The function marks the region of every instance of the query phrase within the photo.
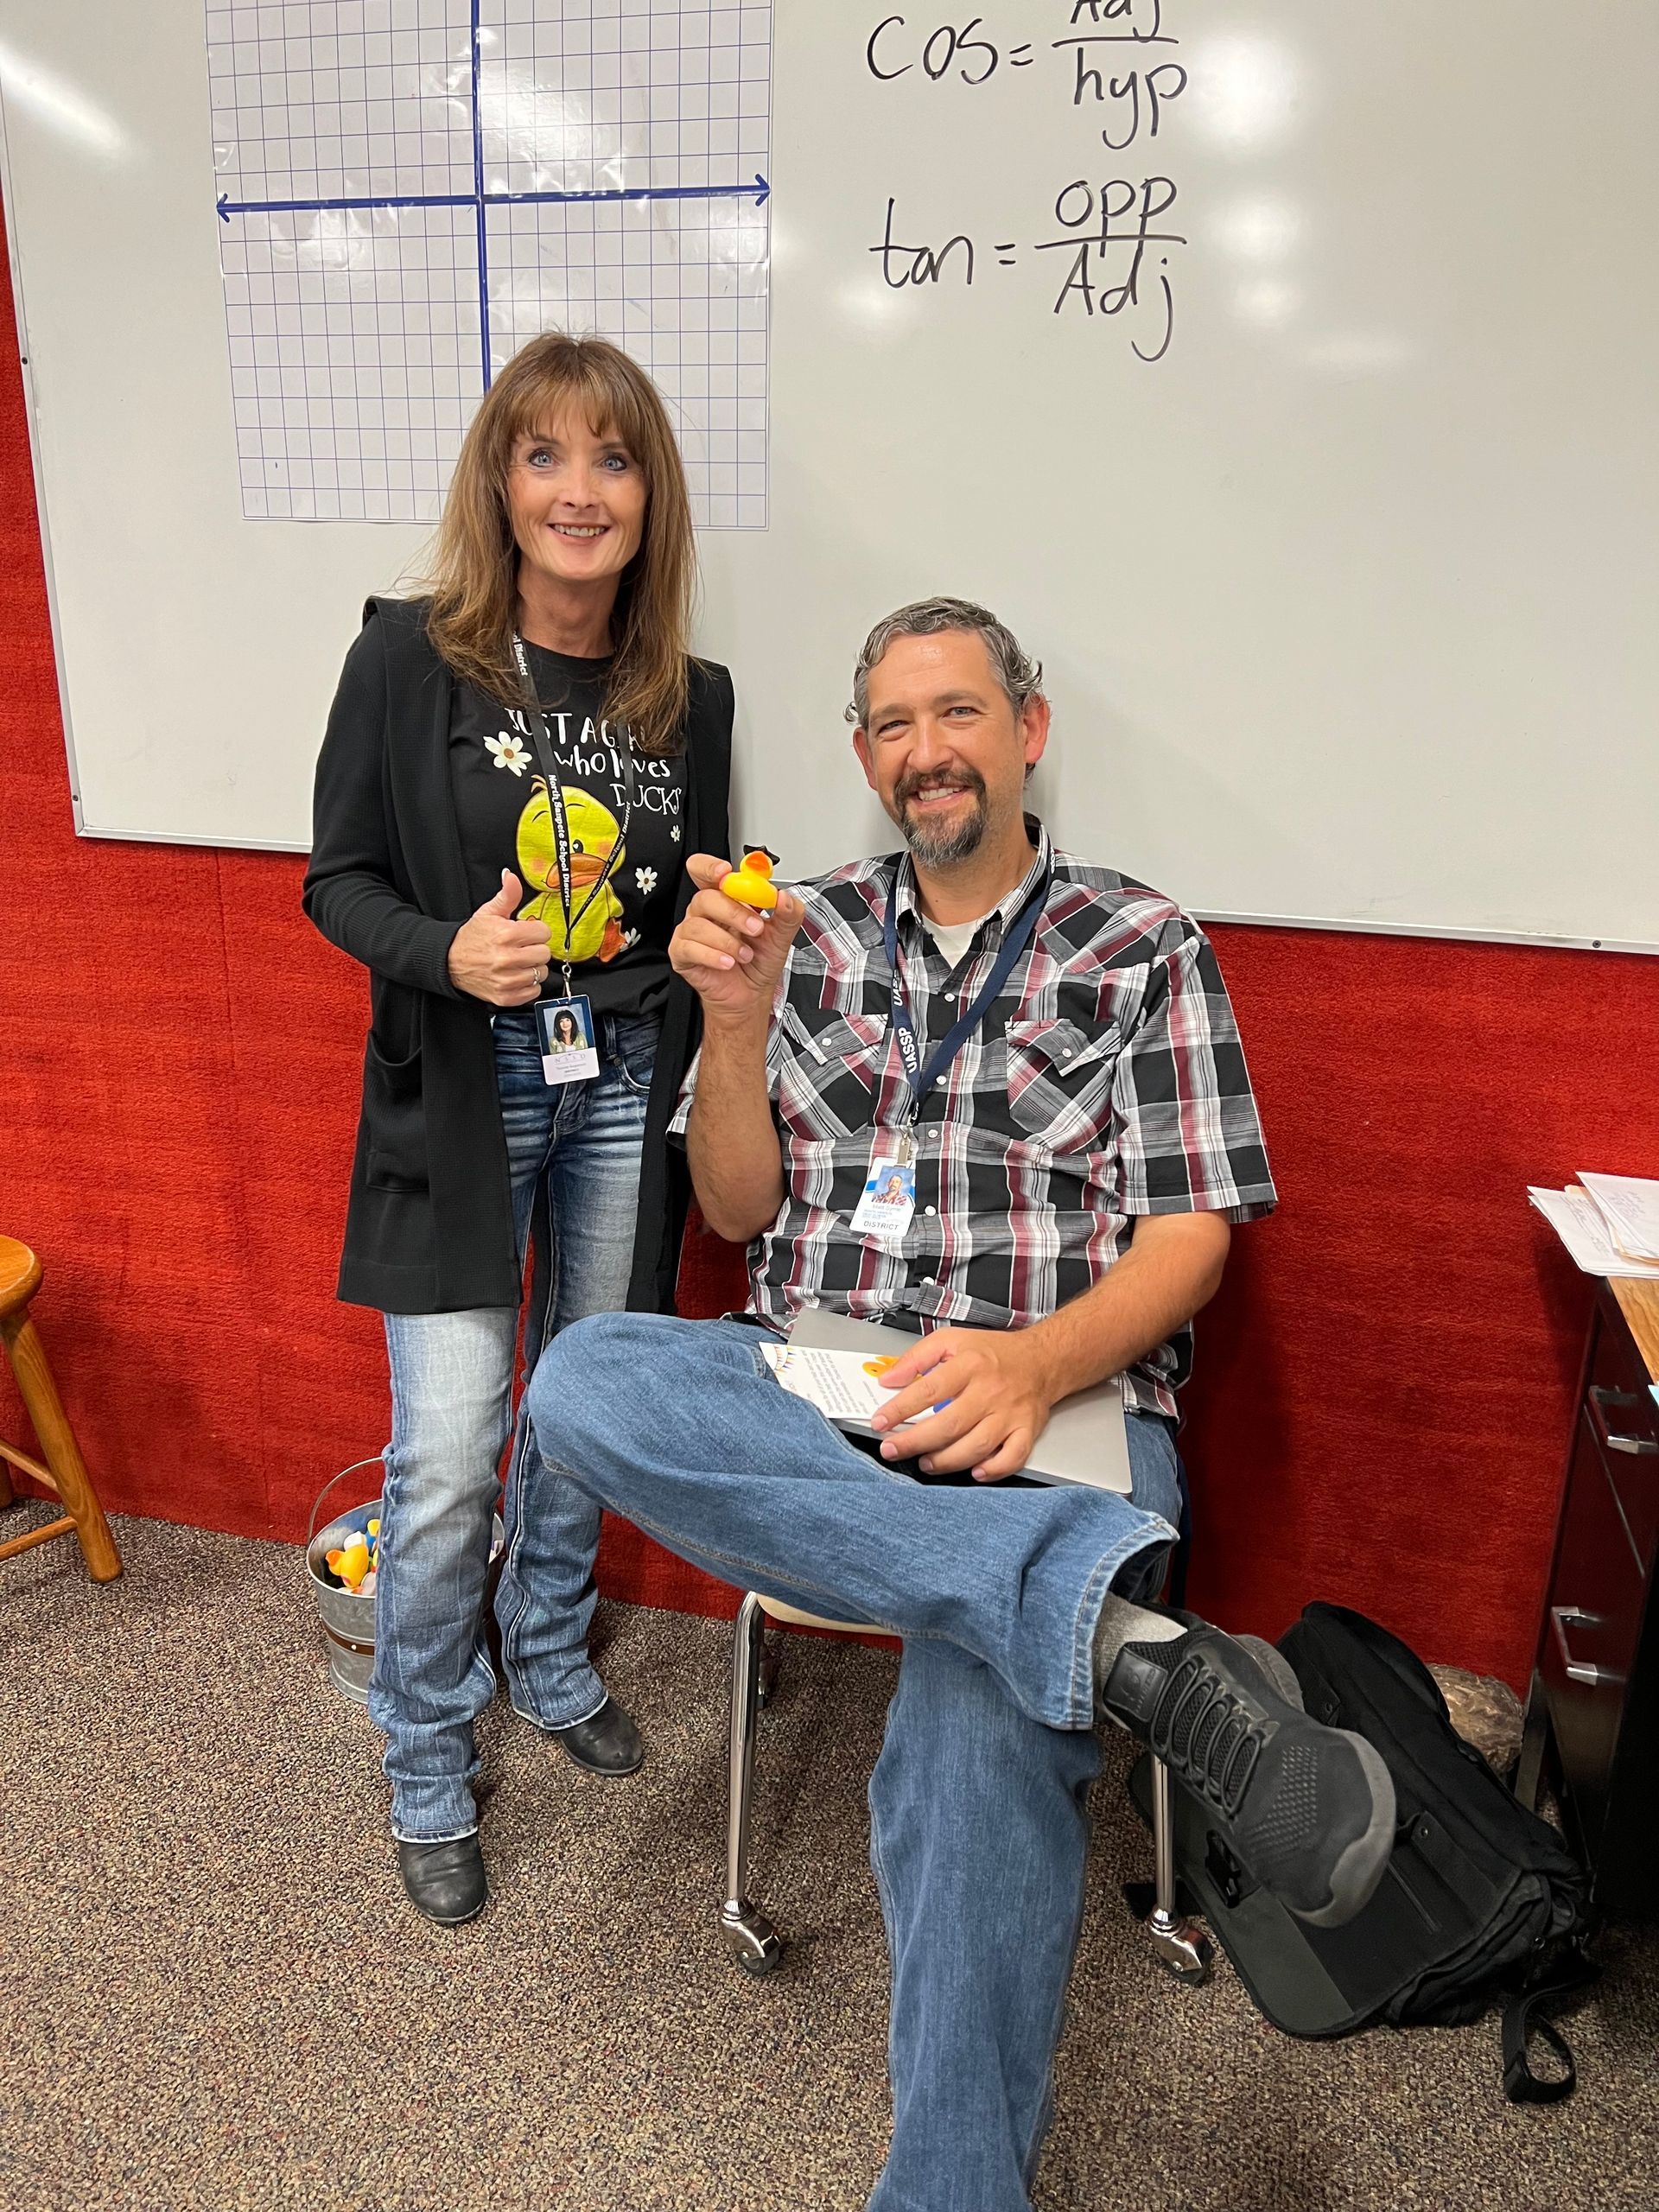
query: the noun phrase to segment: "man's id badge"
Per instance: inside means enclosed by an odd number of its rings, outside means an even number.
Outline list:
[[[544,1001],[537,1007],[544,1079],[551,1086],[595,1079],[600,1072],[590,1002],[584,995]]]
[[[915,1210],[915,1146],[906,1132],[887,1133],[879,1139],[863,1192],[852,1218],[851,1227],[858,1234],[884,1241],[902,1239],[908,1230]]]

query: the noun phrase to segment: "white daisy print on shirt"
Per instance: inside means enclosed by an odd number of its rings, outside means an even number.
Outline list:
[[[655,869],[648,867],[639,867],[635,869],[635,882],[641,894],[648,897],[655,889],[658,882],[658,876]]]
[[[631,929],[623,934],[623,950],[630,949],[639,942],[639,933],[638,930]]]
[[[486,749],[493,755],[496,767],[509,770],[516,778],[521,776],[531,764],[529,752],[518,736],[503,731],[498,736],[485,738]]]
[[[677,843],[681,841],[682,831],[679,824],[676,823],[671,826],[671,838]]]

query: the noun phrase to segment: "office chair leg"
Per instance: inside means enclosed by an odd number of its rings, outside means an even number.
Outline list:
[[[761,1977],[773,1971],[782,1961],[783,1941],[772,1923],[747,1899],[750,1806],[761,1667],[766,1648],[766,1617],[756,1595],[746,1596],[735,1623],[730,1724],[728,1827],[725,1897],[720,1910],[721,1935],[738,1964],[752,1976]]]
[[[1148,1941],[1160,1964],[1177,1979],[1193,1986],[1209,1980],[1213,1967],[1213,1948],[1208,1937],[1178,1909],[1171,1781],[1164,1763],[1154,1758],[1151,1767],[1154,1861],[1154,1890],[1153,1908],[1142,1923]]]
[[[768,1633],[763,1618],[757,1676],[757,1699],[760,1708],[764,1711],[774,1697],[781,1665],[781,1635]]]

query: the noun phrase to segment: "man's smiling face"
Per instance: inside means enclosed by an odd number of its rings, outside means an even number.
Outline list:
[[[868,675],[868,716],[853,740],[868,783],[922,865],[942,868],[967,858],[1022,814],[1026,774],[1045,748],[1048,719],[1046,703],[1037,699],[1018,712],[1003,689],[984,641],[971,631],[950,630],[896,638]]]

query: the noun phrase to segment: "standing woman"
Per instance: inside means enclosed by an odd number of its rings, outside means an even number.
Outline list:
[[[486,396],[456,462],[424,596],[372,601],[346,663],[318,766],[305,910],[323,934],[370,969],[372,1008],[339,1296],[384,1312],[393,1395],[378,1567],[371,1716],[385,1733],[400,1871],[416,1907],[446,1924],[472,1918],[486,1897],[474,1800],[474,1722],[496,1688],[481,1622],[499,1465],[508,1432],[514,1355],[531,1255],[525,1360],[569,1320],[607,1309],[670,1310],[689,1185],[665,1128],[696,1041],[693,996],[670,971],[666,944],[691,894],[683,856],[725,850],[733,697],[728,672],[689,656],[696,549],[683,465],[660,397],[637,364],[608,343],[550,334],[522,349]],[[498,1607],[512,1704],[591,1771],[625,1775],[644,1758],[638,1731],[601,1684],[586,1654],[600,1512],[570,1484],[537,1498],[560,1527],[558,1571],[527,1591],[512,1571],[519,1471],[536,1449],[521,1424],[507,1486],[508,1553]]]

